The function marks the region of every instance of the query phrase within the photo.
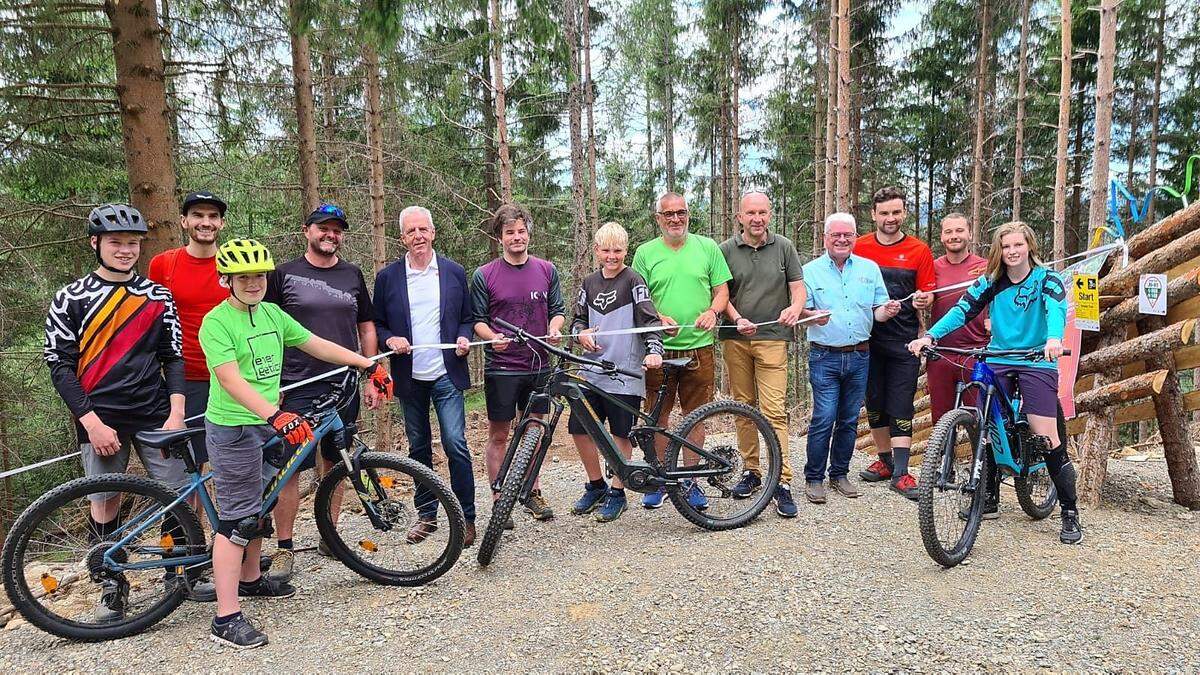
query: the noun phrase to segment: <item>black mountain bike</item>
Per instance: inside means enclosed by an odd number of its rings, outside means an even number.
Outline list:
[[[513,333],[517,343],[534,343],[558,358],[546,385],[535,393],[517,425],[492,489],[499,493],[477,555],[480,565],[490,564],[501,541],[503,529],[517,503],[527,503],[564,408],[570,406],[571,414],[581,421],[613,475],[619,476],[627,489],[646,494],[663,488],[680,515],[703,529],[718,531],[744,526],[761,513],[773,497],[780,480],[782,462],[780,444],[770,423],[758,410],[737,401],[709,402],[686,415],[672,431],[657,425],[670,379],[692,359],[675,359],[663,361],[664,375],[653,410],[648,413],[629,407],[578,375],[583,367],[613,378],[641,378],[644,374],[623,369],[610,362],[588,359],[554,346],[501,319],[497,324]],[[629,433],[633,445],[643,451],[644,461],[624,458],[584,397],[585,389],[635,415],[639,423]],[[759,449],[756,468],[763,482],[758,492],[745,499],[735,499],[732,490],[747,468],[743,453],[755,443]],[[527,413],[539,400],[548,400],[551,414],[544,420]],[[656,441],[664,448],[661,461],[655,451]]]

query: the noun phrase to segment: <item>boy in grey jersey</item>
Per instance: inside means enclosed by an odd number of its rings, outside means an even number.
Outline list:
[[[626,370],[661,368],[663,349],[660,332],[655,331],[617,335],[591,335],[593,333],[661,325],[644,279],[625,264],[628,238],[624,228],[610,221],[596,231],[594,251],[602,267],[584,279],[577,294],[571,332],[580,334],[577,339],[590,358],[609,361]],[[595,511],[595,519],[600,522],[609,522],[619,517],[626,507],[626,497],[620,479],[614,476],[611,489],[604,481],[596,446],[582,425],[572,417],[568,425],[589,479],[583,494],[572,508],[572,513],[580,515]],[[591,392],[585,392],[586,399],[601,423],[607,421],[616,445],[626,458],[631,457],[633,449],[628,435],[635,421],[634,414]],[[633,410],[639,410],[645,393],[644,380],[620,376],[614,378],[595,370],[583,369],[583,377]]]

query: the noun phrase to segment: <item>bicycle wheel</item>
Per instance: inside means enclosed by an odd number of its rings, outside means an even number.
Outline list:
[[[497,499],[493,503],[492,512],[485,532],[481,540],[477,558],[480,566],[486,566],[491,563],[499,546],[504,528],[515,507],[533,456],[542,439],[544,430],[540,424],[531,424],[526,429],[517,446]]]
[[[768,420],[757,410],[743,403],[728,400],[709,403],[689,413],[673,432],[685,437],[708,452],[729,462],[732,467],[718,475],[686,480],[682,485],[668,490],[668,495],[675,507],[684,518],[705,529],[718,531],[742,527],[759,515],[775,496],[782,469],[782,457],[779,441]],[[664,465],[668,471],[713,468],[719,465],[677,444],[671,444],[667,449]],[[732,492],[747,466],[747,456],[752,447],[758,447],[757,467],[762,483],[761,488],[748,499],[735,499]]]
[[[207,545],[201,525],[192,509],[184,502],[166,510],[178,495],[166,485],[151,479],[123,474],[106,474],[72,480],[44,494],[20,515],[6,538],[1,566],[6,593],[19,613],[33,625],[57,636],[78,641],[100,641],[120,638],[139,633],[167,616],[183,602],[186,590],[182,569],[165,563],[164,556],[178,557],[207,552]],[[91,518],[90,496],[116,505],[115,531],[101,535]],[[106,564],[103,557],[115,542],[125,537],[131,524],[139,524],[150,518],[154,522],[138,537],[110,554],[120,569]],[[126,565],[155,564],[143,569],[126,569]],[[175,522],[164,527],[167,517]]]
[[[975,449],[979,441],[979,426],[976,411],[960,407],[944,415],[935,427],[925,450],[918,493],[919,526],[924,547],[933,560],[944,567],[952,567],[960,563],[969,553],[975,541],[981,521],[987,481],[982,478],[973,492],[967,489],[972,473]]]
[[[452,568],[462,552],[465,522],[461,505],[441,478],[429,468],[410,458],[381,452],[366,452],[359,457],[360,477],[367,491],[366,498],[386,525],[386,529],[378,528],[370,519],[350,480],[344,463],[336,464],[319,483],[315,499],[315,517],[319,533],[333,554],[350,569],[368,579],[384,585],[415,586],[429,583]],[[426,539],[410,544],[407,534],[420,516],[436,524]],[[339,498],[341,502],[335,512],[334,504]]]
[[[1043,520],[1051,515],[1057,502],[1057,493],[1044,462],[1037,471],[1032,472],[1025,478],[1018,477],[1014,478],[1014,486],[1020,506],[1029,517],[1035,520]],[[1060,406],[1058,410],[1058,429],[1059,437],[1065,444],[1067,438],[1065,418]]]

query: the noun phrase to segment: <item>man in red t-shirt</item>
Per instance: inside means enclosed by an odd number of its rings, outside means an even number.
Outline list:
[[[942,219],[940,238],[946,253],[934,260],[934,272],[936,287],[940,289],[973,281],[985,272],[988,260],[969,251],[972,241],[970,225],[967,217],[959,213],[950,213]],[[957,382],[969,382],[974,360],[967,357],[945,354],[941,359],[927,362],[927,377],[933,423],[953,407]],[[939,345],[964,349],[983,348],[989,343],[986,310],[961,329],[939,340]],[[955,305],[967,289],[963,287],[935,293],[932,309],[932,323],[936,323]],[[975,391],[971,390],[965,396],[964,403],[974,405]]]
[[[225,224],[226,203],[210,192],[192,192],[186,196],[181,206],[181,225],[188,238],[185,246],[160,253],[150,261],[147,277],[171,290],[178,313],[183,336],[183,354],[185,377],[185,416],[189,419],[188,426],[203,428],[209,390],[209,373],[198,338],[198,331],[205,315],[229,296],[229,291],[219,285],[215,262],[219,235]],[[202,465],[208,460],[203,434],[191,442],[197,465]]]
[[[883,187],[873,195],[872,218],[876,226],[875,231],[861,236],[856,242],[854,253],[871,260],[880,267],[890,298],[901,302],[901,311],[887,322],[875,321],[869,341],[869,362],[865,408],[879,458],[859,475],[866,482],[889,480],[891,489],[912,500],[917,499],[917,485],[908,468],[912,436],[912,420],[920,360],[907,351],[907,344],[918,335],[920,327],[918,312],[932,305],[935,284],[932,254],[928,246],[917,237],[906,234],[902,228],[907,218],[905,193],[898,187]]]

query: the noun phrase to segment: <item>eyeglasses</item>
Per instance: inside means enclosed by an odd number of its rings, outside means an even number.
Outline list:
[[[345,212],[339,207],[332,204],[323,204],[315,210],[316,213],[329,214],[341,219],[345,219]]]
[[[847,240],[851,240],[856,238],[856,233],[827,233],[825,236],[831,239],[836,240],[844,239]]]
[[[689,212],[686,208],[681,210],[671,211],[660,211],[657,213],[665,219],[669,220],[675,218],[685,218]]]

